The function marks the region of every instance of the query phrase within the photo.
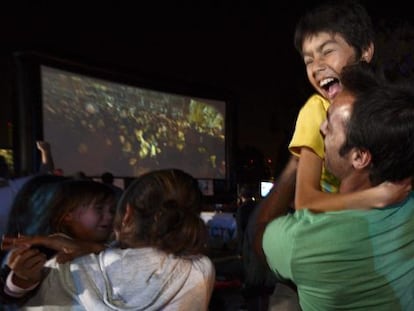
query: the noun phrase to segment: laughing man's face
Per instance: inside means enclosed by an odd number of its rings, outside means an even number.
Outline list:
[[[354,101],[354,97],[346,91],[342,91],[336,95],[328,110],[327,119],[322,124],[320,128],[321,132],[324,137],[325,151],[325,156],[324,160],[326,168],[341,180],[345,178],[352,168],[352,163],[349,158],[349,154],[342,157],[340,156],[339,151],[346,139],[346,124],[350,117],[352,110],[352,104]]]

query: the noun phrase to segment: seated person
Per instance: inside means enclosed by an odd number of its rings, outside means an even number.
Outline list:
[[[334,98],[328,112],[327,120],[321,125],[325,147],[325,166],[341,181],[339,193],[350,193],[363,190],[387,181],[405,184],[408,197],[401,202],[380,209],[348,210],[333,212],[315,213],[308,209],[299,210],[292,214],[286,214],[286,210],[278,210],[274,214],[279,216],[268,224],[263,234],[263,249],[269,266],[280,278],[293,281],[297,287],[300,303],[302,310],[414,310],[414,198],[409,182],[414,175],[414,89],[412,85],[392,85],[379,80],[361,64],[344,69],[340,78],[345,89]]]
[[[114,229],[117,245],[99,252],[76,258],[70,263],[61,264],[56,262],[50,265],[46,275],[41,275],[37,267],[29,271],[19,271],[18,277],[23,281],[18,291],[33,287],[45,277],[36,293],[24,306],[23,310],[38,310],[39,306],[59,307],[59,310],[71,310],[75,308],[89,310],[129,309],[134,310],[207,310],[214,284],[215,274],[214,267],[209,258],[203,255],[207,239],[207,229],[200,216],[202,205],[202,196],[196,180],[185,172],[174,168],[150,172],[139,177],[126,190],[119,203],[115,218]],[[42,237],[28,238],[3,238],[3,247],[10,248],[20,245],[14,252],[22,255],[30,244],[40,244],[66,252],[72,252],[86,245],[59,237]],[[15,256],[9,263],[15,274],[22,265],[21,256]],[[43,259],[35,254],[29,259],[33,262],[42,263]]]
[[[88,180],[74,180],[60,176],[48,175],[40,175],[34,177],[26,183],[17,195],[13,204],[6,234],[10,237],[15,237],[21,235],[41,235],[58,234],[75,239],[79,242],[84,241],[93,242],[103,246],[110,241],[113,231],[113,221],[115,209],[115,192],[101,183]],[[4,264],[9,260],[21,252],[7,252],[5,256],[1,271],[0,288],[0,302],[4,303],[21,302],[20,295],[7,290],[3,287],[8,278],[14,277],[10,272],[10,267]],[[37,246],[21,253],[25,256],[39,256],[40,262],[55,255],[54,250]]]

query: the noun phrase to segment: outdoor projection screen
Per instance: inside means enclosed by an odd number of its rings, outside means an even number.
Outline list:
[[[227,179],[227,173],[226,115],[226,100],[183,95],[140,87],[130,84],[95,77],[46,65],[40,65],[43,138],[51,144],[56,167],[62,168],[66,176],[81,171],[90,176],[99,176],[107,170],[118,176],[133,177],[154,169],[171,168],[181,168],[199,179]]]

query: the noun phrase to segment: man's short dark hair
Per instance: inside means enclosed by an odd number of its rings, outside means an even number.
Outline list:
[[[372,164],[370,170],[370,179],[373,184],[378,184],[386,180],[391,181],[396,181],[414,176],[414,84],[407,80],[392,83],[379,78],[368,64],[363,63],[345,67],[341,76],[341,81],[345,89],[351,92],[355,97],[353,109],[347,128],[346,140],[339,153],[344,154],[354,147],[367,150],[372,154]]]

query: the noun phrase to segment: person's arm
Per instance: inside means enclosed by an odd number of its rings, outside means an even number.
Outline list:
[[[92,253],[98,253],[108,247],[108,246],[101,243],[72,239],[60,234],[55,234],[48,236],[27,236],[11,237],[3,236],[1,246],[3,250],[10,250],[16,247],[29,245],[36,249],[36,248],[40,246],[57,251],[56,257],[57,263],[64,263],[77,257]]]
[[[44,141],[37,141],[36,144],[38,150],[40,151],[41,155],[41,163],[39,169],[39,173],[42,174],[49,174],[53,173],[54,169],[54,163],[52,155],[51,148],[49,143]]]
[[[320,187],[320,182],[323,160],[310,149],[303,147],[301,150],[298,165],[296,186],[295,199],[295,209],[307,208],[311,210],[320,212],[349,209],[357,209],[380,208],[403,200],[411,189],[411,183],[409,179],[402,182],[385,182],[375,187],[356,192],[348,193],[331,193],[323,192]]]
[[[297,166],[298,162],[296,156],[291,156],[287,164],[277,180],[278,181],[266,198],[261,201],[258,207],[258,212],[254,232],[254,249],[260,258],[264,260],[264,255],[262,247],[262,240],[265,229],[268,223],[274,219],[287,213],[294,197]]]
[[[9,279],[9,274],[10,276],[12,272],[9,266],[5,265],[5,266],[1,267],[0,274],[0,305],[3,304],[8,304],[17,303],[21,302],[21,297],[16,297],[16,295],[10,295],[8,288],[6,284]]]
[[[36,249],[31,248],[27,245],[13,249],[10,253],[8,257],[7,265],[10,269],[5,277],[5,281],[2,290],[4,297],[10,297],[10,299],[19,299],[14,301],[16,302],[25,297],[29,293],[36,288],[44,276],[43,269],[45,263],[47,259],[45,255],[40,252]]]

